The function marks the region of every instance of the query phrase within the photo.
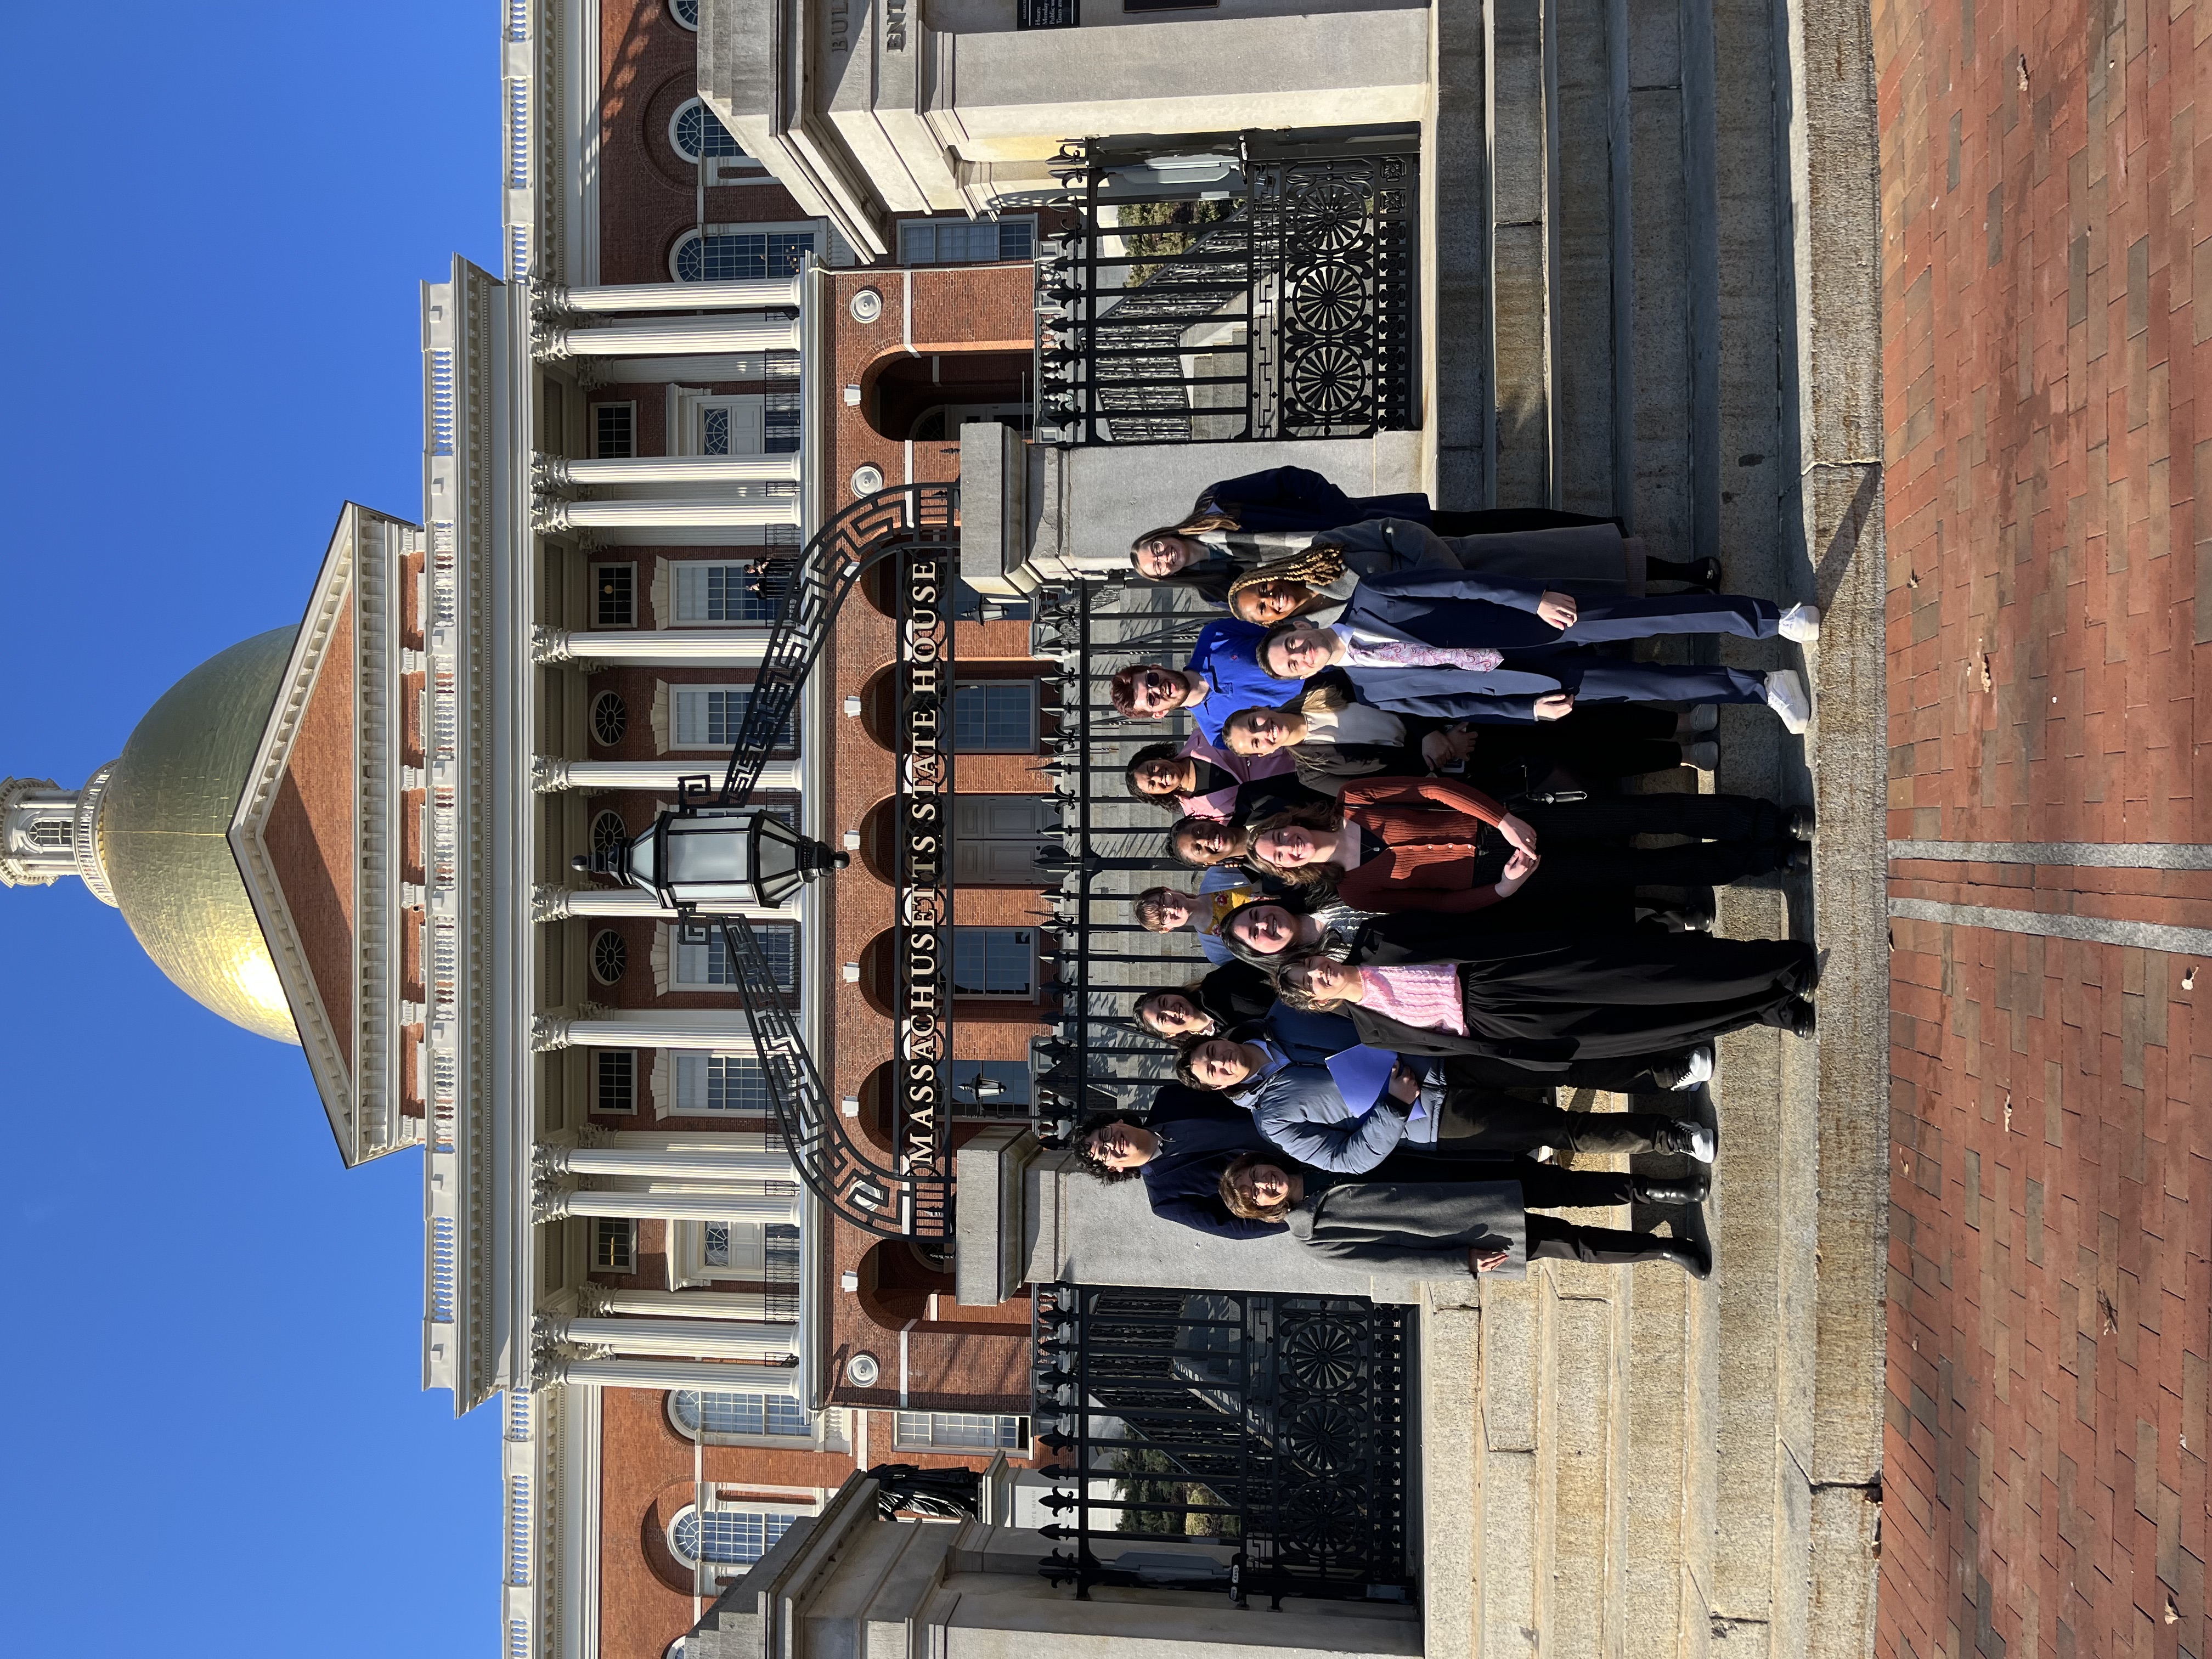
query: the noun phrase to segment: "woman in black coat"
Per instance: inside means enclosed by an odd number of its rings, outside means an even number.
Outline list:
[[[1137,537],[1132,544],[1132,564],[1144,579],[1192,588],[1213,604],[1226,604],[1230,583],[1257,566],[1304,550],[1317,533],[1371,519],[1408,519],[1449,537],[1610,524],[1618,520],[1540,508],[1452,512],[1434,511],[1424,494],[1352,497],[1319,473],[1288,465],[1219,482],[1206,488],[1182,520]]]
[[[1364,960],[1357,935],[1342,962],[1318,953],[1285,955],[1274,976],[1285,1001],[1295,1006],[1346,1015],[1368,1046],[1408,1054],[1485,1054],[1533,1065],[1630,1055],[1705,1042],[1732,1030],[1762,1023],[1810,1036],[1815,1024],[1808,994],[1818,981],[1817,952],[1800,941],[1724,939],[1694,933],[1483,935],[1440,943],[1415,960],[1384,965]]]

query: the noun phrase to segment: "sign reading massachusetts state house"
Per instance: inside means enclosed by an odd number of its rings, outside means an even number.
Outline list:
[[[951,1043],[951,894],[952,634],[949,612],[953,568],[944,553],[915,550],[903,562],[898,607],[899,647],[896,680],[901,763],[896,817],[898,825],[895,1087],[896,1131],[896,1167],[902,1175],[949,1177],[949,1072]]]

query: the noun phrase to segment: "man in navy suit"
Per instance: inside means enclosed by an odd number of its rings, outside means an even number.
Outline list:
[[[1595,653],[1591,645],[1676,633],[1725,633],[1749,638],[1818,639],[1819,611],[1738,595],[1693,593],[1578,601],[1566,593],[1461,571],[1419,568],[1360,580],[1337,620],[1325,626],[1292,619],[1270,628],[1256,651],[1261,672],[1283,678],[1341,670],[1363,701],[1395,713],[1497,720],[1562,719],[1579,700],[1767,703],[1794,733],[1804,731],[1811,714],[1802,680],[1792,670],[1761,673],[1727,668],[1636,662]]]
[[[1251,1113],[1218,1094],[1171,1084],[1161,1087],[1143,1126],[1110,1114],[1101,1115],[1083,1124],[1069,1144],[1092,1175],[1110,1182],[1142,1176],[1153,1213],[1167,1220],[1227,1238],[1257,1237],[1282,1231],[1281,1224],[1233,1217],[1219,1200],[1218,1182],[1230,1163],[1243,1153],[1267,1152],[1271,1145],[1255,1128]]]

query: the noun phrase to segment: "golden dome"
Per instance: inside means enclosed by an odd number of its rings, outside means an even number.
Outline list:
[[[143,949],[178,988],[224,1018],[258,1034],[298,1045],[300,1038],[227,836],[262,738],[297,630],[285,626],[233,646],[188,673],[156,702],[134,730],[107,785],[97,822],[101,860],[118,907]]]

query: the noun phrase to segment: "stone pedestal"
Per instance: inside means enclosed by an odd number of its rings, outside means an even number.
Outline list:
[[[1003,1248],[1012,1249],[1018,1228],[1023,1261],[1011,1283],[1067,1280],[1091,1285],[1120,1285],[1210,1291],[1346,1295],[1397,1304],[1439,1305],[1473,1304],[1480,1293],[1474,1278],[1462,1272],[1428,1280],[1319,1255],[1282,1234],[1234,1241],[1164,1220],[1152,1213],[1141,1180],[1107,1184],[1084,1172],[1072,1152],[1036,1152],[1024,1157],[1018,1142],[983,1149],[981,1138],[963,1149],[957,1175],[963,1196],[959,1299],[966,1302],[971,1271],[980,1294],[992,1270],[982,1231],[994,1206],[974,1200],[978,1185],[993,1194]],[[972,1249],[967,1230],[972,1224],[977,1230]]]
[[[1422,490],[1421,432],[1382,432],[1373,438],[1058,447],[1028,443],[1012,429],[995,423],[971,422],[962,428],[963,518],[962,577],[979,592],[1018,599],[1048,583],[1128,572],[1128,548],[1138,534],[1183,518],[1201,490],[1222,479],[1291,464],[1318,471],[1355,497]]]

